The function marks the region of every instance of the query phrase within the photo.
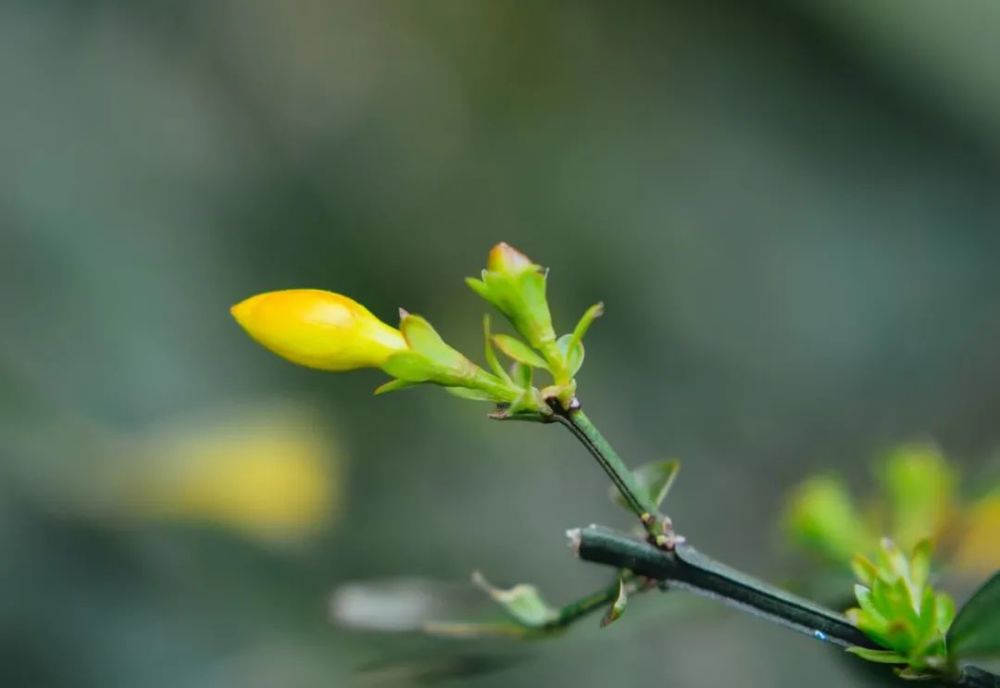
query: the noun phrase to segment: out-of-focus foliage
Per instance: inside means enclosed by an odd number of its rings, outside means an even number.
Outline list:
[[[935,543],[943,562],[968,578],[985,575],[1000,568],[1000,538],[996,537],[998,499],[994,492],[982,497],[962,498],[958,492],[958,469],[931,444],[906,444],[893,449],[875,466],[880,492],[863,508],[854,502],[845,483],[832,474],[807,480],[792,493],[787,503],[784,521],[786,534],[800,550],[815,555],[829,567],[845,572],[854,554],[859,552],[875,555],[882,537],[887,536],[902,549],[911,550],[924,540]]]

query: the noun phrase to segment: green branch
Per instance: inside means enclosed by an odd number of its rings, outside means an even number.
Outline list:
[[[595,526],[572,532],[578,553],[582,559],[605,564],[718,600],[745,611],[843,647],[858,647],[876,650],[883,649],[842,615],[768,584],[705,556],[667,531],[669,520],[662,516],[615,450],[577,404],[567,411],[554,403],[554,414],[550,419],[565,425],[587,449],[609,476],[632,510],[639,515],[649,534],[648,543]],[[1000,688],[1000,677],[975,667],[967,667],[949,683],[962,688]]]
[[[763,582],[709,558],[683,542],[668,552],[646,543],[599,526],[591,526],[577,531],[571,531],[574,547],[581,559],[630,570],[637,574],[714,599],[839,646],[882,649],[840,614]],[[1000,677],[977,667],[967,666],[948,685],[960,688],[1000,688]]]
[[[601,609],[614,602],[618,594],[619,586],[618,577],[614,582],[607,587],[594,592],[566,605],[560,609],[558,618],[546,626],[546,630],[561,630],[592,613]]]
[[[841,615],[762,582],[713,560],[684,543],[678,543],[673,551],[668,552],[635,539],[598,526],[591,526],[573,533],[575,547],[581,559],[627,569],[639,575],[676,585],[701,595],[714,598],[824,640],[846,647],[855,646],[877,649],[877,645]]]
[[[652,542],[660,546],[672,546],[673,542],[669,532],[668,521],[659,512],[658,507],[647,492],[637,482],[633,473],[577,403],[567,411],[556,402],[552,419],[565,426],[587,449],[606,473],[620,493],[628,506],[639,518],[645,527]]]

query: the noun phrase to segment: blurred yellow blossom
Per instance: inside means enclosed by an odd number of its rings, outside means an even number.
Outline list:
[[[965,576],[982,576],[1000,568],[1000,489],[971,504],[959,499],[957,468],[934,445],[910,443],[901,445],[886,454],[877,467],[881,493],[870,500],[864,511],[856,508],[845,485],[836,477],[822,476],[811,478],[796,488],[786,503],[784,519],[786,534],[795,545],[822,558],[846,573],[853,553],[871,554],[878,550],[880,538],[886,535],[908,550],[925,540],[936,544],[956,573]]]
[[[954,560],[957,567],[976,577],[988,576],[1000,568],[1000,489],[972,504],[961,521],[961,529],[954,555]]]
[[[293,407],[256,409],[219,421],[160,430],[141,443],[133,465],[139,466],[122,484],[130,513],[141,518],[209,523],[237,530],[251,536],[268,539],[301,536],[329,522],[340,502],[340,463],[328,434],[311,414]]]
[[[231,307],[232,315],[251,337],[273,352],[298,365],[334,371],[342,371],[368,367],[379,367],[393,354],[407,350],[407,344],[401,332],[381,321],[362,305],[343,295],[317,289],[294,289],[257,294]]]

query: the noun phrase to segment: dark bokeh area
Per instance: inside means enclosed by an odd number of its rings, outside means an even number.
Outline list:
[[[775,530],[789,487],[817,471],[835,470],[864,491],[872,458],[899,441],[934,440],[975,481],[998,473],[1000,384],[1000,5],[990,2],[779,0],[761,3],[176,2],[8,2],[0,4],[0,680],[3,686],[148,687],[471,685],[837,686],[864,683],[834,649],[772,625],[673,594],[645,599],[606,631],[590,620],[559,639],[531,644],[455,641],[347,630],[329,620],[328,595],[346,581],[406,576],[462,582],[477,568],[499,583],[533,582],[558,602],[605,583],[609,572],[573,561],[562,532],[594,521],[625,527],[629,519],[606,500],[606,478],[568,435],[553,427],[489,422],[484,407],[425,388],[374,398],[378,372],[331,375],[292,366],[256,346],[234,325],[227,308],[251,293],[314,286],[351,295],[391,323],[398,305],[428,317],[451,343],[479,359],[482,303],[461,281],[481,269],[490,245],[505,239],[550,268],[550,299],[562,332],[595,300],[608,307],[589,335],[579,393],[590,414],[631,463],[677,456],[684,468],[666,506],[681,532],[707,552],[772,581],[788,577],[789,556]]]

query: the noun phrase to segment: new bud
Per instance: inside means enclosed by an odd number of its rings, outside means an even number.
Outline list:
[[[343,371],[369,367],[380,367],[391,355],[408,350],[407,344],[400,331],[382,322],[362,305],[343,295],[315,289],[294,289],[262,293],[247,299],[230,308],[232,315],[253,339],[271,351],[296,364],[331,371]]]

